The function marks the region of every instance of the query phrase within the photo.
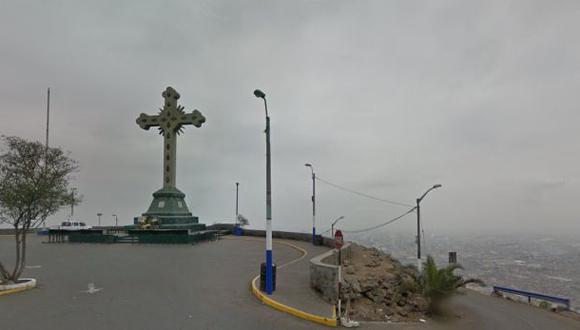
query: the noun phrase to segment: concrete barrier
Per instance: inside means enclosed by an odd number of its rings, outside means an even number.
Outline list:
[[[310,260],[310,286],[322,295],[322,298],[332,304],[337,304],[339,293],[338,284],[340,280],[340,268],[338,265],[338,250],[333,249],[315,257]],[[351,243],[346,243],[341,250],[341,259],[343,262],[350,259],[351,255]]]
[[[13,235],[15,234],[15,230],[12,228],[0,228],[0,235]],[[32,228],[28,230],[27,233],[35,233],[40,229],[38,228]]]
[[[302,233],[279,231],[272,231],[272,237],[278,239],[286,239],[302,241],[308,242],[312,242],[312,233]],[[265,230],[243,229],[243,236],[265,237]],[[330,248],[334,248],[334,240],[328,237],[322,237],[322,245]]]

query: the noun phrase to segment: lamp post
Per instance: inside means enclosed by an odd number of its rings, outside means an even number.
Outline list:
[[[271,222],[272,218],[271,213],[271,164],[270,141],[270,118],[268,114],[267,102],[265,93],[258,89],[256,89],[253,94],[258,98],[263,99],[264,103],[266,119],[266,127],[265,131],[266,137],[266,294],[271,295],[273,291],[273,265],[272,258],[273,260],[272,251],[272,227]]]
[[[239,187],[239,182],[236,182],[236,205],[235,211],[236,215],[235,222],[237,226],[238,223],[238,214],[239,216],[238,209],[238,205]]]
[[[98,212],[100,213],[97,213],[98,221],[98,225],[100,228],[101,224],[101,219],[102,213]]]
[[[315,240],[316,234],[315,223],[316,213],[315,192],[315,175],[314,170],[312,165],[306,162],[305,166],[310,168],[312,176],[312,198],[311,196],[312,204],[312,241],[314,245],[316,240],[316,238]]]
[[[344,218],[344,216],[341,216],[335,220],[334,221],[333,223],[332,221],[331,228],[331,238],[334,239],[334,227],[338,221]]]
[[[73,220],[74,212],[75,194],[75,193],[77,189],[76,188],[72,188],[71,191],[71,220]]]
[[[111,215],[114,217],[115,217],[115,227],[119,226],[118,225],[118,218],[116,214]]]
[[[440,184],[435,184],[430,188],[420,197],[416,199],[416,203],[417,223],[417,264],[419,273],[422,272],[421,251],[421,236],[420,213],[420,203],[423,199],[431,190],[436,189],[442,187],[442,185]]]

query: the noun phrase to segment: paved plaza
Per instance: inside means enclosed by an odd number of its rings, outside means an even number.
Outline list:
[[[3,329],[176,329],[303,329],[324,328],[266,307],[252,295],[249,289],[250,280],[258,273],[259,264],[264,258],[264,240],[226,239],[194,245],[66,244],[42,244],[41,238],[30,235],[28,263],[24,276],[38,278],[39,288],[17,294],[0,297],[0,317]],[[282,264],[300,257],[300,252],[285,245],[274,244],[276,263]],[[13,236],[0,236],[0,259],[9,261],[13,253]],[[91,294],[87,292],[89,283],[102,290]]]
[[[264,240],[260,238],[234,237],[192,245],[66,244],[42,244],[44,239],[30,234],[28,261],[24,276],[37,278],[39,284],[36,289],[0,297],[1,330],[40,329],[79,330],[120,329],[323,329],[324,327],[275,310],[263,304],[251,294],[249,287],[250,280],[257,275],[259,264],[264,258]],[[368,329],[382,329],[386,327],[398,329],[550,329],[580,329],[580,322],[536,308],[466,291],[466,295],[458,296],[455,300],[460,317],[451,323],[438,324],[431,321],[426,323],[389,324],[363,323],[361,327]],[[295,261],[279,271],[278,289],[272,298],[310,312],[323,313],[329,308],[308,286],[308,260],[327,249],[305,242],[291,241],[308,252],[306,256],[298,250],[274,240],[275,262],[280,265]],[[13,236],[0,236],[0,260],[11,260],[13,252]],[[94,293],[88,293],[90,283],[94,284]]]

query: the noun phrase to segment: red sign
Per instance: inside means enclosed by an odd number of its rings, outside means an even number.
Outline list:
[[[334,239],[335,241],[335,245],[336,249],[341,249],[344,243],[343,239],[343,235],[341,231],[340,230],[336,230]]]

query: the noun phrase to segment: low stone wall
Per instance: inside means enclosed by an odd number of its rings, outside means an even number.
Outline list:
[[[340,268],[337,264],[338,258],[338,250],[334,249],[315,257],[310,260],[310,287],[319,292],[325,300],[333,304],[337,303],[338,297],[338,284],[340,280]],[[341,259],[342,261],[350,259],[351,255],[350,243],[346,243],[341,250]]]
[[[289,232],[281,231],[272,231],[272,237],[279,239],[287,239],[303,241],[312,241],[312,234],[304,233]],[[265,237],[265,230],[243,229],[243,236]]]
[[[301,241],[312,242],[312,233],[302,233],[279,231],[272,231],[272,238],[283,239],[297,240]],[[243,236],[265,237],[265,230],[243,229]],[[322,245],[327,247],[334,248],[334,240],[327,237],[323,237]]]
[[[226,230],[231,232],[233,230],[234,226],[234,224],[224,223],[215,223],[217,224],[207,225],[206,224],[206,229],[209,230],[220,230],[218,231]]]
[[[15,234],[15,230],[12,228],[0,228],[0,235],[13,235]],[[35,233],[40,229],[36,228],[32,228],[28,230],[28,233]]]

